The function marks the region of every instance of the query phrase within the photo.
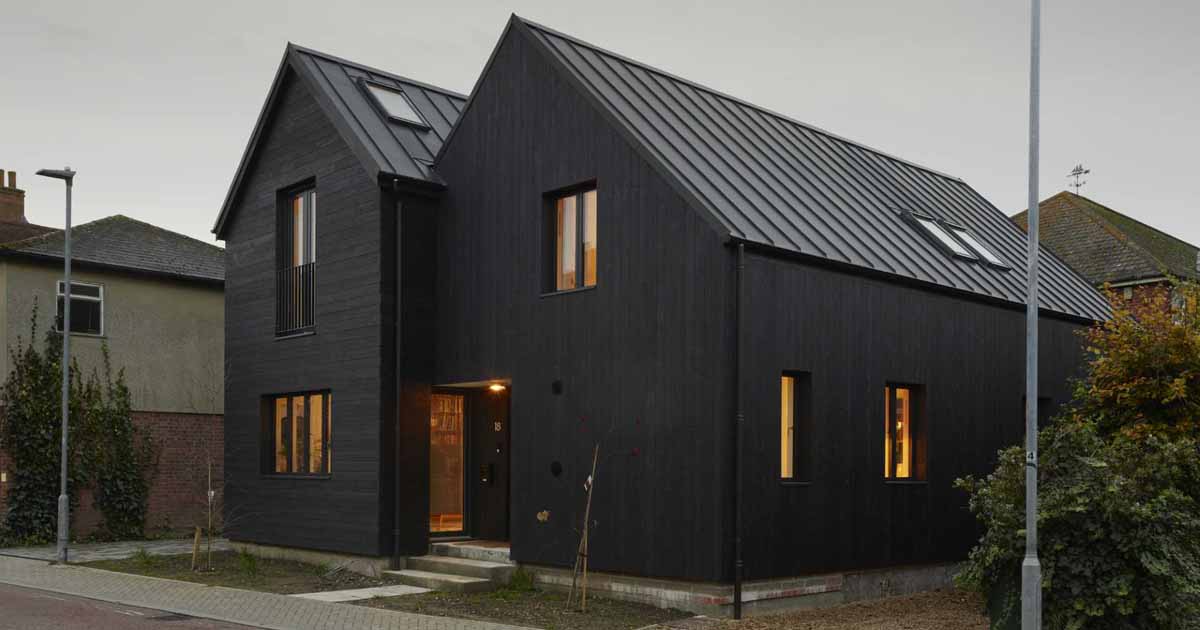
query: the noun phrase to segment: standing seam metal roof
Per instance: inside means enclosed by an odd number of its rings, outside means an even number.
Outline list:
[[[672,75],[515,16],[513,20],[595,100],[678,184],[703,205],[732,238],[1020,304],[1025,303],[1025,235],[1001,212],[961,180],[881,152]],[[1041,308],[1091,320],[1105,320],[1111,312],[1107,303],[1091,286],[1043,247],[1040,281]],[[901,216],[903,211],[924,213],[965,227],[1012,268],[1005,270],[948,256]]]

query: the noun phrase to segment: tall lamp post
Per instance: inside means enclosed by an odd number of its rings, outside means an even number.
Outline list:
[[[69,530],[68,471],[69,372],[70,364],[71,250],[71,212],[73,179],[76,173],[68,167],[62,170],[45,169],[37,171],[37,175],[64,180],[66,185],[65,225],[64,230],[64,273],[63,318],[61,328],[63,332],[62,362],[60,494],[58,498],[57,561],[63,564],[67,562]]]
[[[1038,182],[1039,170],[1039,128],[1041,8],[1041,0],[1032,0],[1031,19],[1031,39],[1028,188],[1028,241],[1026,352],[1026,542],[1021,574],[1022,630],[1040,630],[1042,613],[1041,568],[1038,553],[1037,511],[1038,507],[1038,436],[1037,432],[1038,404],[1038,328],[1039,216]]]

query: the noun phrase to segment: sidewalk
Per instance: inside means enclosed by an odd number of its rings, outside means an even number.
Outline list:
[[[112,542],[99,543],[73,544],[68,548],[68,559],[71,564],[104,560],[116,560],[128,558],[141,549],[152,555],[170,555],[191,554],[193,539],[166,539],[160,540]],[[45,546],[0,548],[0,556],[12,556],[30,559],[52,561],[56,560],[56,545]],[[212,546],[213,551],[224,551],[230,549],[228,542],[223,539],[214,539]],[[207,546],[202,542],[201,550],[207,550]]]
[[[275,630],[519,630],[514,626],[459,619],[402,613],[346,604],[327,603],[268,593],[263,593],[111,572],[75,566],[54,566],[41,561],[3,556],[0,560],[0,583],[8,584],[146,608]]]

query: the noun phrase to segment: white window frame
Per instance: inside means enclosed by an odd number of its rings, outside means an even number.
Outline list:
[[[939,221],[931,217],[914,213],[912,217],[915,222],[928,233],[935,238],[954,255],[969,260],[978,260],[978,256],[964,243],[958,239]]]
[[[971,249],[975,250],[982,260],[989,264],[998,267],[1007,268],[1010,266],[1001,259],[989,248],[985,245],[973,234],[965,228],[960,226],[947,224],[954,235]]]
[[[97,288],[99,297],[79,294],[72,291],[70,299],[82,301],[96,302],[100,303],[100,328],[99,333],[81,332],[70,331],[69,334],[94,337],[104,337],[106,329],[106,322],[104,302],[105,288],[102,284],[75,281],[71,282],[72,287],[84,286]],[[57,305],[58,298],[65,298],[65,281],[59,279],[56,283],[56,309],[55,316],[56,332],[63,333],[64,329],[58,328]],[[65,299],[64,300],[64,310],[63,325],[68,331],[71,325],[66,319]]]

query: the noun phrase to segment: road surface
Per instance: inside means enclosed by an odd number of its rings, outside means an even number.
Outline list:
[[[0,630],[252,630],[247,626],[225,623],[154,610],[125,606],[61,594],[0,584]]]

